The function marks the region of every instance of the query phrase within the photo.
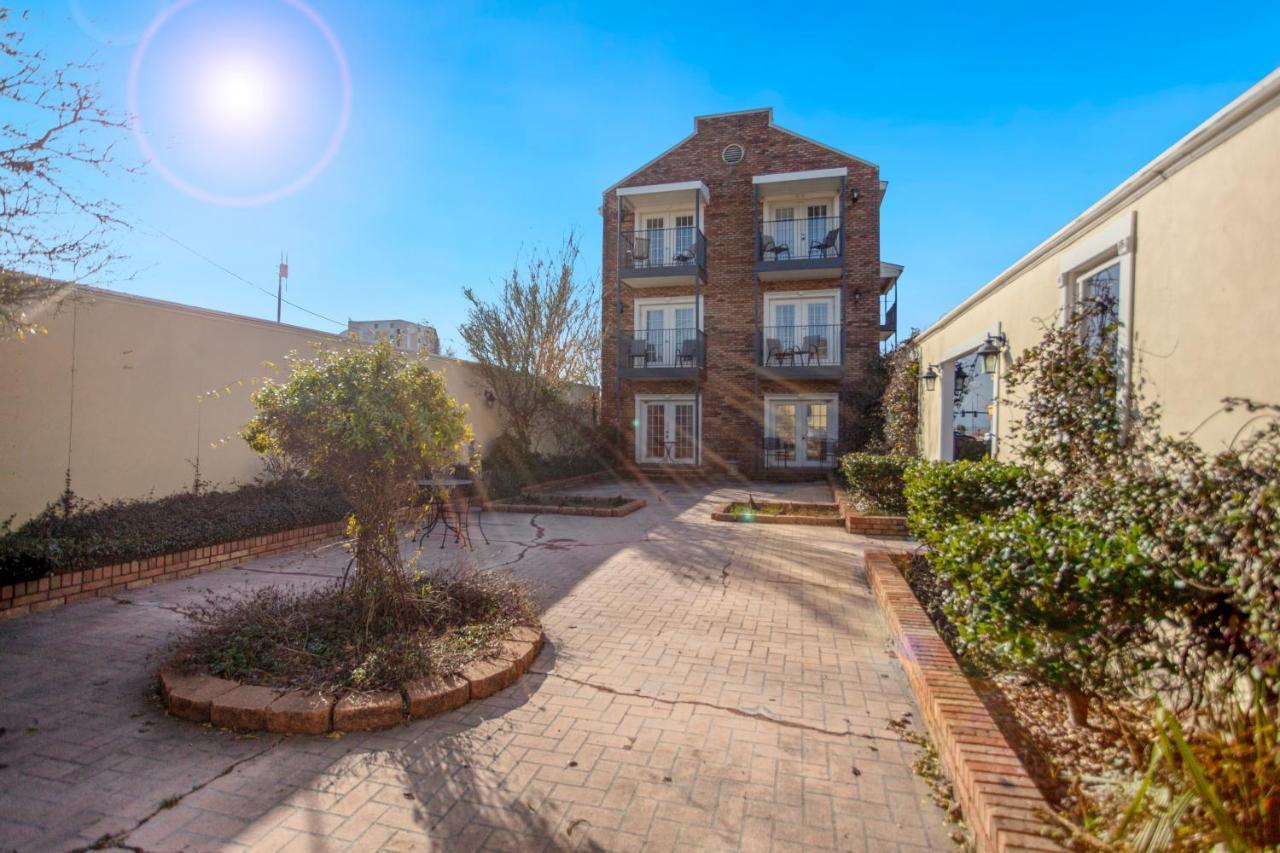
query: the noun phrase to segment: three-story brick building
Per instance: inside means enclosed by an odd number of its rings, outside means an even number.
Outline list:
[[[903,268],[880,261],[879,209],[886,188],[876,165],[773,125],[771,109],[696,117],[694,133],[604,192],[602,393],[604,422],[618,426],[638,466],[688,466],[756,474],[821,472],[855,441],[856,420],[850,404],[882,342],[894,334],[897,279]]]

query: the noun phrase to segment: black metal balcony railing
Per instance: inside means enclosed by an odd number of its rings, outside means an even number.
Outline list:
[[[651,329],[632,336],[623,335],[620,339],[620,358],[622,366],[628,368],[700,368],[705,366],[705,332],[689,329]]]
[[[766,367],[798,367],[837,366],[841,364],[842,344],[842,330],[839,324],[822,325],[765,326],[761,333],[759,350],[760,364]]]
[[[765,220],[761,224],[759,261],[778,261],[835,258],[842,257],[842,229],[839,216]]]
[[[702,232],[693,225],[673,228],[641,229],[622,233],[622,266],[629,269],[659,269],[677,267],[705,267],[706,242]]]
[[[897,306],[896,301],[885,310],[883,319],[880,326],[881,331],[896,332],[897,326],[896,314]]]

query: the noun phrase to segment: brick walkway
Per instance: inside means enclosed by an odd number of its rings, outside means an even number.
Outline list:
[[[527,677],[506,692],[443,716],[382,732],[334,738],[242,736],[168,719],[152,697],[156,662],[183,622],[182,609],[206,595],[272,582],[309,583],[338,574],[347,558],[337,547],[261,560],[236,568],[0,623],[0,849],[68,850],[114,835],[120,844],[144,850],[741,849],[919,850],[950,847],[943,820],[909,767],[917,751],[887,728],[888,721],[914,711],[901,671],[888,653],[887,633],[862,573],[859,539],[834,529],[716,523],[709,520],[710,506],[743,496],[739,489],[644,488],[632,483],[576,491],[645,496],[650,507],[624,519],[485,514],[491,545],[472,554],[432,543],[431,558],[509,567],[533,582],[544,605],[548,645]],[[754,492],[823,500],[826,489],[779,486]]]

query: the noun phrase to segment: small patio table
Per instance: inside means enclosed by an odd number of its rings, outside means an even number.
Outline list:
[[[469,520],[475,483],[473,479],[455,478],[431,478],[418,481],[418,486],[428,493],[426,519],[417,537],[419,542],[424,542],[438,525],[443,525],[441,545],[442,550],[449,532],[453,532],[456,543],[465,544],[469,549],[473,549],[469,533]],[[477,525],[485,544],[489,543],[482,524],[483,503],[477,506]]]

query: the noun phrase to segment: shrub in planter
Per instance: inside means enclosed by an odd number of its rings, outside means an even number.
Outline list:
[[[505,433],[495,438],[489,446],[482,451],[483,470],[488,497],[496,499],[517,496],[525,486],[535,483],[598,472],[608,467],[604,454],[587,451],[569,454],[545,455],[526,451],[513,435]]]
[[[916,539],[928,542],[944,534],[947,528],[961,521],[978,519],[987,515],[999,515],[1018,504],[1027,474],[1020,466],[993,460],[948,462],[936,462],[919,460],[910,465],[904,473],[904,492],[909,530]]]
[[[951,589],[945,604],[946,617],[955,625],[960,646],[969,660],[994,669],[1017,671],[1066,692],[1075,720],[1083,722],[1088,697],[1114,695],[1134,674],[1155,664],[1148,650],[1156,618],[1165,610],[1166,579],[1142,551],[1137,536],[1105,531],[1067,517],[1020,510],[1005,518],[955,524],[933,544],[932,564]]]
[[[841,471],[847,488],[859,509],[871,513],[901,515],[907,510],[903,495],[903,472],[914,460],[907,456],[890,454],[850,453],[841,458]]]

